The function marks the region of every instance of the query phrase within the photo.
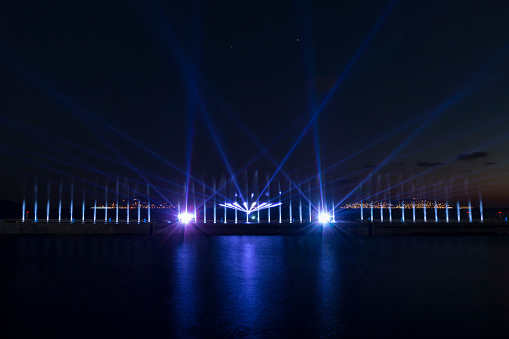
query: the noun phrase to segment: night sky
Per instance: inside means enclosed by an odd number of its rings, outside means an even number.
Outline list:
[[[4,1],[0,6],[0,199],[19,201],[33,183],[74,183],[76,189],[91,192],[118,179],[132,187],[148,181],[154,188],[153,199],[176,201],[188,176],[208,184],[234,174],[238,183],[257,172],[262,185],[267,175],[288,185],[287,174],[296,184],[311,179],[314,186],[320,172],[325,195],[344,202],[358,200],[361,182],[364,191],[377,194],[390,185],[392,195],[414,192],[436,192],[444,198],[446,186],[450,196],[479,200],[479,190],[486,205],[494,207],[509,206],[509,94],[509,3],[498,1],[441,0],[437,1],[192,1]]]

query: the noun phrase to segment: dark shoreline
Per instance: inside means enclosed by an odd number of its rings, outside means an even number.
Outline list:
[[[293,234],[298,235],[315,234],[324,232],[367,236],[390,235],[412,235],[427,234],[432,235],[447,234],[502,235],[509,234],[509,224],[496,220],[488,220],[483,223],[477,222],[465,222],[459,223],[455,222],[401,223],[359,222],[337,223],[324,226],[316,223],[310,224],[301,224],[297,223],[289,224],[268,223],[238,224],[231,223],[225,224],[215,223],[194,223],[190,224],[153,222],[149,223],[109,223],[53,222],[35,222],[4,221],[0,223],[0,235],[90,235],[94,234],[105,235],[118,235],[127,234],[148,235],[166,233],[174,233],[214,235],[274,235]]]

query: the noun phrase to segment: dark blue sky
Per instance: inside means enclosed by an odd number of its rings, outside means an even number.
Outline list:
[[[375,188],[377,182],[406,183],[403,189],[449,185],[456,195],[476,195],[480,188],[485,199],[495,206],[507,206],[507,190],[509,109],[509,40],[508,5],[499,2],[446,0],[442,1],[260,1],[247,3],[240,1],[68,1],[45,3],[38,1],[11,1],[0,4],[0,154],[2,158],[0,198],[19,200],[24,181],[88,180],[83,186],[103,183],[117,176],[141,181],[148,179],[161,188],[165,183],[151,175],[182,183],[186,172],[209,181],[229,174],[227,162],[233,173],[245,169],[272,176],[282,161],[290,153],[282,168],[296,180],[315,176],[321,167],[332,196],[345,197],[363,180]],[[317,119],[306,129],[313,116]]]

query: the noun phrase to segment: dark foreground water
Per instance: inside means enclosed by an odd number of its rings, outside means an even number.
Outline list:
[[[440,236],[351,237],[332,231],[324,235],[300,236],[230,236],[208,237],[191,233],[142,237],[120,236],[50,237],[0,237],[0,245],[2,337],[84,337],[254,337],[453,337],[505,337],[509,329],[509,237]]]

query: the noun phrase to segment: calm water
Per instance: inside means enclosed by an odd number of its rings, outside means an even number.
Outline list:
[[[0,237],[0,263],[2,270],[1,332],[16,337],[74,337],[78,336],[153,337],[352,337],[383,336],[404,337],[459,336],[495,337],[509,329],[509,237],[441,236],[350,237],[334,231],[320,236],[232,236],[210,237],[189,233],[185,235],[158,234],[151,237],[112,236],[64,237]]]

